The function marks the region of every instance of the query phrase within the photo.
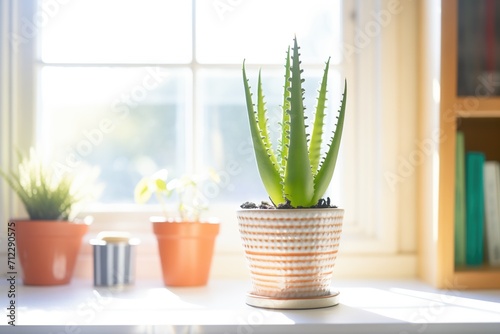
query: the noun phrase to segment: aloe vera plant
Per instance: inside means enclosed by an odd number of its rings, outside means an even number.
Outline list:
[[[345,84],[341,104],[337,118],[337,123],[326,152],[322,155],[321,148],[325,115],[325,109],[328,73],[330,58],[326,63],[318,94],[316,109],[311,134],[307,133],[307,129],[304,102],[304,93],[299,48],[295,37],[291,55],[288,47],[285,68],[285,79],[283,97],[281,129],[281,138],[277,151],[273,148],[268,128],[268,122],[260,72],[259,73],[256,106],[253,101],[244,63],[243,64],[243,77],[248,115],[254,150],[259,171],[262,181],[271,200],[275,206],[288,202],[293,207],[312,207],[316,205],[325,193],[331,181],[336,163],[342,135],[347,94],[347,80]]]

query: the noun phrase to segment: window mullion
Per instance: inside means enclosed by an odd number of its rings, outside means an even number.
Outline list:
[[[199,78],[199,71],[200,67],[197,61],[196,29],[197,26],[196,21],[196,0],[192,0],[192,21],[191,30],[192,53],[191,64],[190,64],[192,76],[191,95],[191,102],[190,100],[191,112],[189,122],[185,122],[188,129],[186,129],[186,135],[190,136],[186,139],[190,145],[186,146],[187,151],[186,154],[188,161],[187,165],[190,171],[194,172],[200,170],[201,166],[202,139],[200,135],[202,133],[203,115],[201,111],[201,107],[199,102],[199,91],[200,87]]]

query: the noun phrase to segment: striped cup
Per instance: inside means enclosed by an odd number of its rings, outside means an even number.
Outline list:
[[[134,282],[135,247],[138,243],[138,239],[132,238],[126,233],[112,232],[102,232],[94,239],[89,242],[93,245],[94,261],[94,286],[119,286],[131,284]]]

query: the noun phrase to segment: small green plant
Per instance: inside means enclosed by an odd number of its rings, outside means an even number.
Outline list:
[[[78,192],[75,186],[74,178],[70,174],[57,175],[53,169],[44,164],[34,149],[30,149],[28,157],[18,152],[18,158],[20,162],[17,169],[7,172],[0,170],[0,174],[19,197],[25,208],[31,220],[68,220],[76,204],[80,202],[84,199],[82,194]]]
[[[256,111],[245,69],[245,65],[243,61],[243,76],[248,116],[255,155],[260,175],[269,197],[275,206],[286,203],[293,207],[312,207],[317,204],[326,191],[330,183],[334,172],[342,134],[347,93],[347,80],[345,83],[342,101],[337,119],[337,123],[326,154],[321,157],[321,149],[325,111],[328,71],[330,58],[326,63],[319,91],[311,135],[306,132],[306,121],[302,83],[301,75],[303,71],[300,66],[299,48],[295,37],[292,56],[288,47],[285,68],[285,80],[283,98],[281,128],[281,138],[276,154],[271,143],[268,127],[267,117],[260,73],[258,79]]]
[[[178,197],[178,204],[177,209],[179,218],[185,222],[196,222],[200,221],[201,216],[204,211],[208,210],[208,201],[200,189],[203,179],[195,175],[187,175],[168,181],[168,171],[164,169],[158,171],[150,176],[143,177],[136,185],[134,193],[135,201],[141,205],[149,201],[154,193],[162,209],[164,216],[168,217],[168,212],[166,203],[166,199],[170,197],[175,193]],[[214,173],[210,173],[211,180],[218,181],[218,176]]]

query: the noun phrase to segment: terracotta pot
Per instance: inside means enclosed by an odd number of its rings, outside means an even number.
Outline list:
[[[82,239],[88,230],[88,225],[59,221],[13,220],[15,224],[16,242],[17,253],[22,269],[22,276],[24,285],[59,285],[68,284],[72,278],[77,257],[82,243]]]
[[[274,209],[267,210],[257,209],[237,210],[240,232],[252,280],[252,290],[247,297],[247,303],[251,305],[273,308],[308,308],[332,306],[338,303],[337,292],[330,291],[330,287],[341,234],[344,209]]]
[[[162,270],[164,284],[168,286],[202,286],[207,284],[214,250],[215,239],[218,234],[220,226],[218,223],[198,222],[169,222],[156,220],[152,220],[153,224],[153,230],[157,238]]]

